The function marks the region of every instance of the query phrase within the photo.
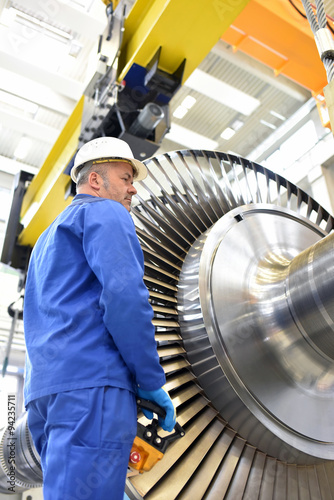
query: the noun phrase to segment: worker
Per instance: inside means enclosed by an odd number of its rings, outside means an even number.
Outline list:
[[[72,202],[40,236],[32,252],[27,277],[24,310],[24,323],[26,346],[25,404],[28,412],[28,424],[36,448],[41,457],[44,500],[123,500],[128,461],[137,426],[136,395],[154,402],[166,410],[166,417],[159,420],[163,430],[172,431],[175,424],[175,410],[169,395],[162,387],[165,383],[165,374],[160,364],[154,336],[153,313],[147,289],[143,281],[144,265],[143,256],[130,212],[131,198],[137,192],[132,182],[144,179],[147,174],[146,166],[134,158],[130,147],[119,138],[104,137],[93,140],[80,147],[70,174],[77,187],[77,193]]]

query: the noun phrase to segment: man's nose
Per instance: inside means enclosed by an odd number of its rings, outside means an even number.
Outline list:
[[[136,189],[132,184],[128,190],[128,192],[132,194],[133,195],[137,194],[137,190]]]

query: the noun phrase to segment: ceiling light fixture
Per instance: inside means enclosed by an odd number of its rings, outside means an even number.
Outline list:
[[[182,119],[187,113],[190,108],[195,104],[196,100],[195,98],[189,95],[188,94],[183,100],[181,104],[177,107],[173,113],[173,116],[177,118]]]
[[[327,107],[328,106],[319,106],[318,109],[321,119],[322,123],[325,124],[329,123],[330,120],[329,115],[329,111]]]
[[[83,45],[79,42],[76,40],[72,39],[70,44],[69,51],[69,55],[75,58],[78,57],[78,56],[81,51],[83,47]]]
[[[247,116],[251,114],[260,104],[259,100],[206,73],[196,68],[194,71],[186,81],[184,85],[214,100]]]
[[[54,26],[24,12],[15,7],[10,7],[10,11],[14,11],[15,15],[32,23],[36,25],[37,27],[45,29],[52,33],[57,35],[63,38],[67,41],[73,39],[72,35],[64,30],[58,28]]]
[[[188,109],[181,105],[179,105],[175,110],[173,113],[173,116],[176,118],[181,119],[187,114],[188,110]]]
[[[232,127],[228,127],[221,133],[220,137],[224,139],[224,140],[228,140],[234,136],[235,132],[236,131],[231,128]]]
[[[277,128],[274,124],[268,122],[262,119],[261,118],[260,123],[261,123],[266,126],[274,130],[278,129]]]
[[[283,121],[287,120],[285,119],[287,118],[282,115],[272,110],[271,109],[270,114]]]
[[[245,123],[241,120],[237,119],[232,123],[231,127],[234,131],[238,131],[244,124]]]
[[[196,100],[193,96],[189,95],[187,95],[183,100],[181,104],[181,106],[183,106],[188,110],[195,104]]]
[[[165,138],[170,140],[186,147],[190,149],[195,149],[214,150],[218,148],[218,143],[209,138],[197,133],[190,130],[177,124],[172,123],[170,131],[166,134]]]
[[[22,137],[19,142],[14,152],[14,155],[15,159],[23,160],[27,155],[32,145],[32,140],[26,137]]]

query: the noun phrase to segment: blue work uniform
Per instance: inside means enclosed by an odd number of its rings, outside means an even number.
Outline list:
[[[24,309],[24,323],[26,346],[25,404],[28,410],[28,423],[37,449],[41,456],[44,480],[44,500],[99,499],[103,500],[123,498],[126,469],[132,442],[136,433],[136,408],[134,395],[137,387],[150,391],[160,388],[165,382],[164,372],[159,362],[154,335],[153,312],[148,300],[148,291],[143,281],[144,267],[143,255],[130,214],[122,204],[111,200],[83,194],[75,197],[73,201],[38,239],[31,256],[27,278]],[[94,479],[90,483],[86,481],[90,473]],[[117,458],[109,451],[118,449]]]

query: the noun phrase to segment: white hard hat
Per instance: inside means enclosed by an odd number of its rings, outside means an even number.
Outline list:
[[[96,160],[109,159],[115,159],[126,160],[130,162],[134,169],[134,180],[136,181],[143,180],[147,175],[147,169],[145,165],[138,160],[134,159],[131,149],[127,143],[120,139],[112,137],[99,137],[88,142],[81,147],[77,153],[75,158],[73,167],[71,170],[71,177],[74,182],[77,182],[77,176],[80,170],[87,162]]]

